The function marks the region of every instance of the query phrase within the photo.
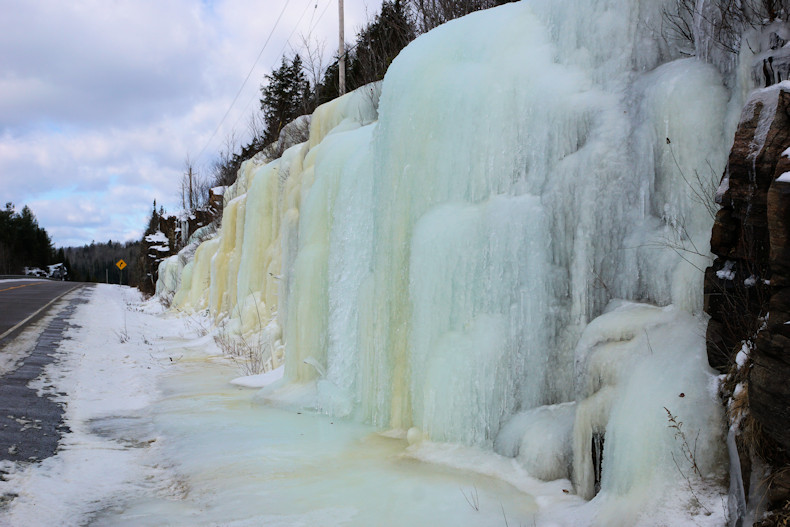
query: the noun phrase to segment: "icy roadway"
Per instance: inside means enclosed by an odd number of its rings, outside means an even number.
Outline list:
[[[0,360],[0,366],[6,364],[6,368],[0,368],[0,460],[23,461],[41,460],[55,453],[62,428],[62,406],[51,400],[51,395],[40,394],[28,384],[41,375],[43,368],[54,360],[53,355],[68,325],[68,319],[76,307],[76,300],[69,301],[63,296],[83,285],[67,281],[29,280],[0,280]],[[15,360],[10,358],[13,352]]]

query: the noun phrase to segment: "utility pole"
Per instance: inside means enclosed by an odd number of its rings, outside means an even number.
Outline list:
[[[344,7],[343,0],[338,0],[339,14],[339,49],[338,53],[339,59],[338,58],[339,78],[339,94],[342,95],[346,93],[345,80],[345,54],[344,31]]]

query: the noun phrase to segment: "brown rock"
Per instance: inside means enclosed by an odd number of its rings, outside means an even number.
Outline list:
[[[705,306],[712,319],[708,328],[708,355],[710,364],[723,372],[727,370],[742,341],[753,337],[761,323],[759,318],[767,311],[771,288],[763,282],[770,279],[775,284],[781,284],[782,275],[772,276],[787,264],[787,254],[790,248],[782,239],[788,239],[787,233],[780,228],[787,225],[776,205],[769,215],[769,199],[778,200],[785,184],[773,185],[778,169],[790,168],[789,161],[781,155],[790,145],[790,93],[778,85],[768,89],[756,91],[745,106],[729,158],[726,172],[728,188],[721,198],[722,208],[717,214],[711,236],[711,249],[718,257],[706,274],[705,287]],[[732,279],[722,279],[715,274],[729,264],[734,272]],[[774,260],[786,262],[778,267],[771,260],[772,250],[778,257]],[[774,242],[769,234],[772,228],[776,233]],[[752,286],[745,286],[745,280],[754,281]],[[776,187],[769,197],[769,189]]]
[[[742,341],[753,341],[748,379],[749,411],[761,433],[751,437],[760,445],[760,456],[771,465],[773,473],[767,498],[774,513],[760,525],[787,525],[790,520],[790,356],[790,296],[790,183],[775,181],[786,172],[790,172],[790,159],[782,155],[790,146],[790,87],[778,85],[754,92],[744,108],[729,159],[727,169],[728,187],[718,200],[723,207],[717,214],[711,237],[711,251],[718,256],[705,275],[705,310],[711,316],[707,333],[708,358],[711,365],[724,373],[731,368]],[[753,445],[741,443],[738,447],[742,459],[748,459],[753,451]],[[744,466],[744,474],[749,474],[749,467]]]
[[[721,197],[722,209],[718,212],[712,233],[711,249],[718,257],[707,271],[705,279],[705,308],[711,317],[707,334],[709,364],[723,372],[728,371],[743,340],[756,340],[749,377],[750,410],[765,434],[780,449],[790,453],[790,324],[785,324],[790,318],[790,183],[775,181],[782,174],[790,171],[790,159],[781,155],[790,145],[790,90],[781,84],[768,89],[756,91],[745,106],[728,162],[728,189]]]
[[[735,245],[740,232],[740,223],[733,218],[733,209],[728,207],[720,209],[716,214],[714,226],[712,231],[711,246],[711,252],[726,257],[730,256],[729,252]]]
[[[778,162],[775,172],[775,179],[767,193],[769,237],[770,247],[770,264],[774,275],[772,282],[774,286],[786,286],[790,277],[790,183],[776,181],[782,174],[790,172],[790,158],[783,156]]]
[[[780,505],[790,503],[790,468],[776,473],[771,478],[768,498],[772,504]]]
[[[209,194],[208,209],[214,217],[221,217],[222,212],[224,203],[224,192],[226,189],[226,187],[218,187],[209,190]]]

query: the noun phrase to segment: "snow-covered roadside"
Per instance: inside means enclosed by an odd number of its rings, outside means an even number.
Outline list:
[[[3,463],[0,473],[0,526],[16,527],[97,525],[119,526],[166,525],[418,525],[427,520],[436,525],[501,526],[503,506],[511,519],[528,518],[534,511],[533,499],[495,478],[440,468],[403,455],[407,441],[383,437],[371,427],[304,412],[291,412],[254,404],[255,391],[230,383],[240,370],[231,360],[222,357],[202,319],[166,315],[155,302],[140,304],[138,294],[125,287],[98,285],[75,313],[56,360],[36,387],[57,395],[66,404],[65,419],[70,431],[64,436],[57,454],[37,465]],[[280,375],[279,371],[269,375],[237,380],[237,384],[264,385]],[[464,497],[479,494],[482,511],[476,511]]]
[[[70,431],[62,439],[58,453],[37,465],[3,463],[0,470],[6,473],[0,482],[0,495],[15,496],[6,509],[0,509],[0,526],[80,525],[93,515],[126,499],[148,492],[159,483],[161,470],[154,466],[156,439],[152,435],[147,409],[156,396],[157,375],[162,369],[163,347],[148,339],[145,335],[173,335],[174,326],[172,321],[134,310],[134,304],[141,300],[135,290],[108,285],[100,285],[78,293],[90,297],[75,313],[65,339],[60,344],[58,357],[33,387],[41,391],[56,394],[58,400],[66,403],[64,420]]]
[[[264,405],[255,391],[238,385],[262,386],[282,375],[281,371],[231,382],[239,367],[221,355],[203,319],[166,314],[154,300],[143,304],[134,289],[101,285],[81,293],[91,297],[76,310],[59,356],[37,383],[38,389],[58,395],[66,405],[65,420],[69,428],[56,455],[37,465],[0,464],[0,526],[21,527],[90,525],[120,527],[172,525],[297,526],[387,526],[416,525],[490,527],[506,525],[594,526],[603,500],[586,502],[572,494],[570,481],[542,482],[529,477],[513,459],[471,448],[425,442],[408,445],[406,438],[364,425],[301,410],[288,411]],[[716,526],[725,523],[715,492],[698,494],[701,504],[690,504],[683,488],[676,496],[664,497],[649,516],[640,518],[638,525]]]

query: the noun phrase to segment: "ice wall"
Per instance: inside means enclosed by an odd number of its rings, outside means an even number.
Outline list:
[[[709,259],[710,212],[705,205],[724,166],[732,131],[727,106],[738,106],[715,67],[676,55],[655,32],[663,3],[652,0],[537,0],[504,6],[456,20],[416,39],[393,62],[381,87],[367,87],[319,108],[312,117],[310,140],[287,150],[279,160],[246,162],[235,188],[229,190],[220,236],[200,246],[175,298],[180,308],[205,309],[240,332],[264,332],[277,342],[271,364],[286,363],[286,382],[265,397],[402,430],[415,428],[414,436],[491,448],[515,456],[539,478],[571,477],[580,496],[636,496],[633,515],[653,484],[677,477],[671,455],[676,447],[665,408],[698,430],[709,456],[699,459],[705,472],[716,467],[718,404],[710,393],[700,318],[702,273]],[[541,435],[558,437],[558,445],[542,457],[535,454]],[[604,438],[602,467],[592,459],[592,437]]]
[[[295,255],[303,194],[313,184],[315,159],[326,146],[318,146],[331,131],[349,130],[373,122],[377,117],[376,106],[380,90],[380,82],[363,88],[320,107],[310,121],[300,118],[300,122],[310,123],[310,138],[316,145],[305,143],[291,146],[277,159],[271,160],[260,154],[242,164],[237,180],[224,194],[225,205],[221,222],[222,227],[216,236],[195,248],[188,246],[178,258],[174,257],[162,263],[163,279],[158,286],[163,292],[175,289],[174,308],[187,311],[207,310],[229,332],[249,336],[272,324],[277,327],[287,319],[287,313],[278,311],[287,304],[288,283],[285,279],[282,258],[287,257],[286,268],[292,266]],[[182,269],[180,282],[171,277]],[[206,233],[196,232],[198,238]]]

